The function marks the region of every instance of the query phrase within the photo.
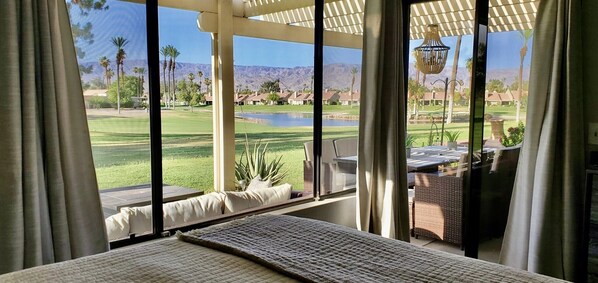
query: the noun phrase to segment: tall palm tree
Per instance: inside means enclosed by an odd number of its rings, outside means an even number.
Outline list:
[[[139,69],[138,67],[134,67],[133,70],[133,72],[136,76],[137,81],[139,82],[140,77],[139,76]],[[137,82],[136,89],[136,95],[139,95],[139,85]]]
[[[121,70],[124,74],[124,60],[126,56],[126,52],[124,51],[124,47],[128,44],[128,40],[123,37],[112,37],[111,41],[113,45],[117,48],[116,56],[115,57],[116,61],[117,89],[117,110],[120,115],[120,76]]]
[[[160,50],[160,52],[163,57],[162,71],[163,81],[162,83],[164,91],[163,94],[165,95],[166,99],[166,103],[168,103],[168,95],[166,95],[167,91],[166,78],[166,72],[167,64],[168,50],[167,46],[163,46]]]
[[[144,67],[139,67],[138,70],[140,77],[139,85],[140,89],[140,97],[143,96],[143,92],[144,88],[143,86],[144,82],[144,75],[146,71]]]
[[[456,86],[456,81],[459,63],[460,47],[461,45],[462,35],[458,35],[456,43],[455,53],[454,54],[454,58],[451,75],[451,81],[449,90],[449,100],[446,123],[448,124],[452,123],[453,110],[454,104],[454,97]]]
[[[172,95],[173,101],[172,99],[173,103],[172,105],[174,110],[175,107],[176,97],[176,82],[175,75],[176,63],[176,59],[180,54],[180,52],[174,47],[173,47],[171,52],[171,56],[173,63],[171,69],[172,67],[172,83],[173,89],[172,87],[173,93],[173,97]]]
[[[107,75],[109,68],[110,64],[110,60],[105,56],[104,56],[99,59],[99,63],[104,69],[104,77],[107,89],[109,86],[109,81],[107,77]]]
[[[349,104],[352,109],[353,104],[353,100],[354,86],[356,78],[356,73],[357,75],[358,71],[357,67],[353,67],[350,72],[352,76],[350,92],[350,102]]]
[[[168,69],[168,101],[171,101],[171,96],[172,90],[175,86],[171,84],[171,78],[172,66],[173,62],[172,55],[174,47],[172,45],[168,45],[166,46],[167,50],[167,54],[169,58],[167,69]]]
[[[202,92],[201,93],[202,85],[202,81],[203,75],[204,75],[202,71],[198,71],[197,76],[198,80],[199,90],[198,89],[200,96]]]
[[[528,43],[530,39],[533,35],[533,30],[524,30],[519,32],[520,36],[523,41],[523,45],[520,51],[520,63],[518,83],[518,95],[516,98],[516,122],[519,122],[520,120],[521,101],[523,94],[523,73],[524,61],[527,53],[528,47]]]

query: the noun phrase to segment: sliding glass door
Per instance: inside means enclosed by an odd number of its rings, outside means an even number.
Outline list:
[[[427,170],[410,170],[410,211],[413,240],[416,244],[497,262],[508,215],[511,195],[524,128],[533,28],[538,1],[528,0],[515,1],[475,0],[447,0],[443,1],[414,1],[409,5],[410,31],[408,86],[408,163],[424,163],[434,159],[444,159],[446,163]]]

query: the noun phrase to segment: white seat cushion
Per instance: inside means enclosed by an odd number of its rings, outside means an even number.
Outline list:
[[[266,205],[276,204],[284,202],[290,199],[292,187],[290,184],[284,184],[279,186],[242,192],[225,192],[224,209],[224,213],[233,213],[248,209]]]
[[[163,204],[163,213],[164,227],[169,228],[199,221],[204,218],[222,215],[223,211],[223,197],[222,193],[213,192],[208,194],[184,200],[173,202]],[[129,234],[141,234],[151,232],[151,205],[139,207],[123,208],[122,213],[128,213],[130,229]]]
[[[111,216],[105,219],[105,223],[108,237],[109,241],[111,241],[119,239],[128,238],[129,236],[130,227],[129,222],[129,218],[127,213],[122,213],[122,212]]]

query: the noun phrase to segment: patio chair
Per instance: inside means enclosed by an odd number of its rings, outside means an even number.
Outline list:
[[[430,238],[437,239],[462,246],[463,242],[464,196],[464,186],[468,173],[465,169],[460,169],[458,175],[446,175],[431,173],[415,173],[415,179],[413,209],[413,236],[423,236]],[[488,214],[492,214],[491,200],[486,192],[491,188],[481,187],[482,192],[480,217],[480,221],[485,223]],[[481,168],[483,176],[489,176],[490,167],[488,163]],[[480,237],[487,237],[488,231],[482,227],[480,229]],[[466,164],[460,164],[459,168],[466,168]],[[466,159],[466,155],[462,158]]]
[[[343,138],[334,140],[334,144],[336,155],[340,157],[356,156],[358,149],[358,138]],[[344,189],[348,189],[355,188],[356,184],[356,174],[344,173],[340,173],[336,175],[336,186],[340,186]]]
[[[495,194],[494,201],[492,202],[493,208],[492,218],[489,221],[493,223],[491,231],[493,237],[499,237],[503,235],[505,230],[509,212],[511,198],[513,190],[517,168],[520,150],[520,146],[497,149],[491,168],[491,181],[492,187],[491,192]]]
[[[323,194],[332,192],[334,187],[335,181],[334,177],[336,168],[336,162],[333,160],[337,157],[332,139],[326,139],[322,141],[322,172],[320,181],[321,183],[321,193]],[[313,142],[306,142],[304,145],[305,158],[304,165],[304,187],[306,192],[313,192],[313,176],[314,172],[313,159],[314,154],[313,147]]]

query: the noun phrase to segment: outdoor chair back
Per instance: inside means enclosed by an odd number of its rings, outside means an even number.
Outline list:
[[[341,138],[343,139],[338,139],[334,140],[334,146],[336,151],[336,155],[339,157],[355,156],[357,155],[358,147],[358,139],[356,138]]]

